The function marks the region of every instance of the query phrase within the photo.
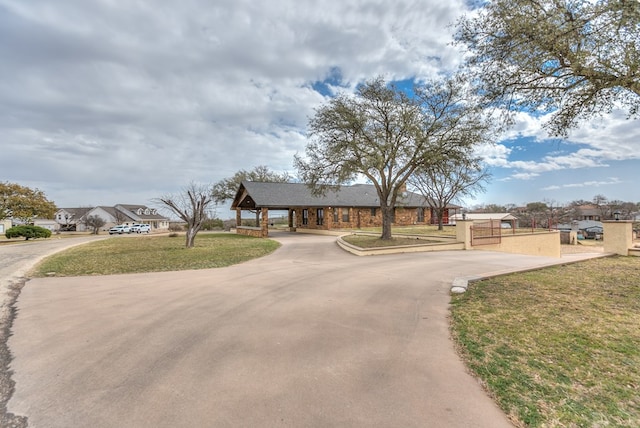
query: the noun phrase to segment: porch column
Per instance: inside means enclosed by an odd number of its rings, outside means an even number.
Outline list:
[[[263,237],[267,237],[268,235],[268,224],[269,226],[268,219],[268,208],[261,208],[262,218],[260,228],[261,226],[261,236]]]
[[[294,232],[296,231],[296,227],[294,222],[295,210],[293,209],[289,209],[288,212],[288,223],[289,231]]]

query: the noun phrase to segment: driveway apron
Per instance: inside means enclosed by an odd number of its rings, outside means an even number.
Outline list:
[[[456,251],[359,257],[343,252],[335,243],[335,237],[282,233],[275,237],[284,245],[269,256],[227,268],[191,271],[87,277],[34,279],[27,283],[18,299],[14,333],[9,341],[16,388],[7,410],[28,417],[29,427],[319,427],[342,426],[412,427],[508,427],[512,425],[465,368],[455,352],[448,330],[449,289],[453,278],[549,263],[550,259],[479,251]]]

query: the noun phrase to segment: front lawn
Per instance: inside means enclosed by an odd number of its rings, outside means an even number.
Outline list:
[[[68,276],[101,275],[213,268],[229,266],[269,254],[280,246],[276,241],[233,234],[217,233],[199,233],[195,240],[195,247],[188,249],[184,247],[184,237],[151,236],[115,237],[78,246],[48,257],[35,268],[34,276]]]
[[[452,333],[468,366],[482,381],[499,404],[518,426],[547,427],[640,427],[640,257],[609,257],[473,282],[466,293],[452,296]]]

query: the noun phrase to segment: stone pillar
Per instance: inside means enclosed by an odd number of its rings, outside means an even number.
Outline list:
[[[464,243],[464,249],[466,250],[471,249],[471,227],[473,224],[473,220],[456,220],[456,235],[457,241]]]
[[[269,226],[268,219],[268,208],[261,208],[262,219],[260,224],[261,230],[261,236],[263,237],[267,237],[268,235],[268,224]]]
[[[603,221],[603,230],[604,252],[617,254],[627,256],[633,244],[633,222],[621,220],[619,221]]]
[[[296,230],[297,224],[296,224],[298,220],[297,218],[296,211],[295,209],[289,209],[289,231],[291,232],[295,232]]]
[[[236,228],[241,226],[242,224],[241,219],[241,215],[242,211],[240,208],[236,208]]]

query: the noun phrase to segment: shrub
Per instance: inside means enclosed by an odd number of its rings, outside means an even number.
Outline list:
[[[28,225],[22,225],[16,226],[10,228],[5,232],[5,236],[9,239],[20,237],[25,237],[25,240],[41,238],[49,238],[51,235],[51,231],[47,229],[38,226]]]
[[[202,225],[201,230],[219,230],[223,229],[223,221],[220,219],[215,218],[217,219],[208,219],[204,221]]]
[[[181,223],[171,222],[169,226],[168,230],[174,232],[181,231],[185,230],[185,224]]]

